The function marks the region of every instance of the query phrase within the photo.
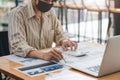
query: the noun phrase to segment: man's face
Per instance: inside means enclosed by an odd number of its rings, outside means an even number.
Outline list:
[[[43,12],[47,12],[48,11],[52,8],[53,4],[53,0],[36,0],[36,6],[39,11]]]

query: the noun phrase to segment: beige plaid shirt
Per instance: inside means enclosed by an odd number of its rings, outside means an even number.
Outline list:
[[[26,57],[26,56],[30,51],[40,49],[49,48],[51,47],[53,42],[55,42],[58,46],[60,42],[60,41],[67,38],[64,35],[62,28],[56,16],[53,12],[53,10],[48,11],[50,12],[43,13],[42,17],[41,19],[37,19],[35,16],[35,13],[33,9],[31,0],[30,1],[30,2],[26,4],[20,6],[12,10],[9,15],[9,25],[8,32],[9,38],[10,52],[13,53],[14,53],[19,56]]]

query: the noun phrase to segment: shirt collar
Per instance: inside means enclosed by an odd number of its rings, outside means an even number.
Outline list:
[[[34,16],[35,16],[35,14],[32,3],[32,0],[30,0],[27,5],[28,11],[28,18],[30,18]]]
[[[27,5],[29,6],[27,6],[28,12],[28,18],[31,18],[35,16],[35,12],[33,8],[32,1],[33,0],[30,0]],[[49,11],[44,13],[43,16],[49,17],[51,12],[51,10]]]

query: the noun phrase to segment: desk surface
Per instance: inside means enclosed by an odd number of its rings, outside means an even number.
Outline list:
[[[10,61],[2,57],[0,57],[0,72],[1,72],[14,78],[17,80],[45,80],[46,75],[45,77],[45,75],[33,77],[32,78],[26,75],[21,73],[14,69],[16,67],[23,66],[19,64],[12,61]],[[77,73],[82,76],[83,79],[83,76],[88,78],[86,79],[88,80],[120,80],[120,72],[119,72],[105,76],[100,78],[96,78],[87,74],[83,73],[79,71],[73,70],[71,68],[71,71],[73,71]]]

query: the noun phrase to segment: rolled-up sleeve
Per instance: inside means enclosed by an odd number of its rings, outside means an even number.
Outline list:
[[[9,15],[9,21],[8,36],[9,40],[10,52],[22,57],[26,57],[26,56],[30,51],[35,50],[37,49],[33,47],[32,47],[29,45],[28,44],[26,40],[26,35],[24,22],[23,18],[21,14],[16,12],[12,13],[12,11]]]
[[[55,32],[55,37],[54,41],[55,41],[57,46],[60,45],[60,42],[65,39],[69,39],[65,34],[63,31],[63,29],[61,25],[59,20],[57,18],[54,12],[53,13],[54,22]]]

